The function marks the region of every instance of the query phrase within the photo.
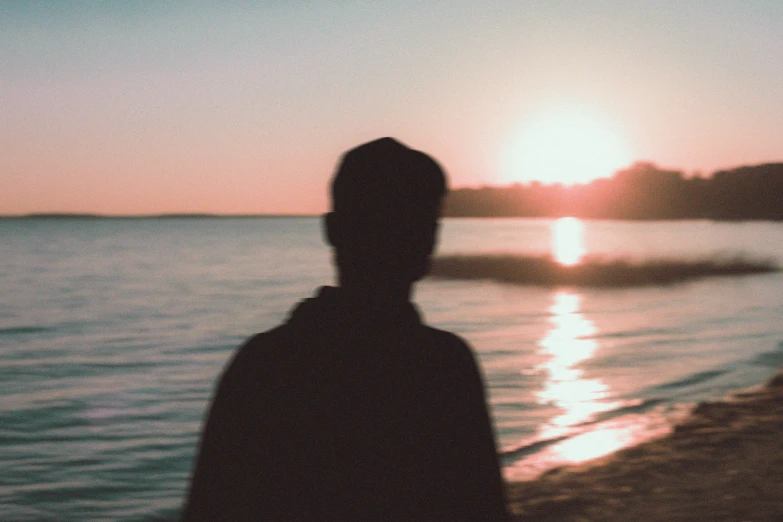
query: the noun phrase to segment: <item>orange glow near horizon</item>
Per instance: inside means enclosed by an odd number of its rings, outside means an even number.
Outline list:
[[[586,252],[584,240],[584,224],[581,220],[571,217],[565,217],[553,221],[551,226],[552,238],[552,253],[555,260],[560,264],[566,266],[573,266],[579,263],[582,259]]]

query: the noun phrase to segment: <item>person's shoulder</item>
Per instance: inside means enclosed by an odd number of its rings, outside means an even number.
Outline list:
[[[440,344],[456,347],[469,349],[469,345],[466,340],[452,332],[422,324],[422,330],[426,337]]]
[[[239,347],[239,352],[250,355],[262,352],[272,346],[278,345],[287,339],[287,324],[283,324],[269,330],[255,334],[245,340]]]
[[[252,335],[243,342],[235,352],[233,359],[242,363],[248,363],[254,360],[272,357],[279,352],[283,345],[288,343],[289,334],[287,324],[283,324],[269,330]]]
[[[475,352],[465,339],[451,332],[428,326],[424,326],[425,346],[420,347],[428,352],[427,359],[437,367],[444,377],[452,382],[456,382],[462,391],[483,389],[483,381],[480,368]]]
[[[239,378],[247,374],[256,374],[264,368],[269,366],[277,355],[283,351],[288,339],[285,323],[270,330],[255,334],[245,340],[233,354],[224,369],[221,380],[231,380]]]
[[[473,362],[474,358],[473,350],[467,341],[461,337],[451,332],[426,325],[422,325],[426,344],[442,354],[451,358],[456,358],[467,361]]]

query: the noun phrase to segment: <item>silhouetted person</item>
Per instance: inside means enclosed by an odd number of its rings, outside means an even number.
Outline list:
[[[316,296],[297,305],[285,324],[247,340],[223,373],[206,423],[184,515],[185,520],[502,520],[506,518],[502,482],[480,374],[468,345],[455,335],[423,325],[415,308],[409,301],[413,283],[425,275],[436,238],[439,207],[446,190],[444,173],[433,159],[388,137],[355,148],[345,155],[332,185],[333,211],[325,216],[325,234],[335,250],[340,287],[322,287]]]

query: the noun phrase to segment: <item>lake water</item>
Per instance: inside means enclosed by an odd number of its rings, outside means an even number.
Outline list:
[[[323,243],[317,218],[162,219],[0,219],[0,493],[0,520],[143,520],[176,518],[183,500],[202,420],[218,374],[239,343],[250,334],[276,326],[299,299],[311,295],[317,286],[333,282],[330,253]],[[505,473],[509,479],[530,477],[549,467],[599,456],[663,432],[691,404],[763,382],[783,364],[783,274],[712,278],[672,286],[617,289],[544,288],[506,285],[485,281],[422,281],[414,297],[428,323],[459,333],[473,345],[485,375]],[[584,254],[637,259],[746,255],[783,261],[783,223],[639,222],[449,219],[441,229],[441,253],[550,253],[575,259]]]

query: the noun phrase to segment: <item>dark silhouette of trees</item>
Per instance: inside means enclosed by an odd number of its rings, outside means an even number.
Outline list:
[[[715,172],[711,177],[692,176],[687,178],[682,171],[661,169],[652,163],[640,162],[618,172],[610,179],[599,179],[587,184],[570,186],[558,184],[546,185],[536,182],[525,185],[516,184],[506,187],[465,188],[453,190],[447,197],[444,204],[444,215],[451,217],[544,217],[567,216],[601,219],[655,220],[684,219],[741,220],[783,220],[783,163],[772,163]]]
[[[713,177],[712,198],[710,206],[714,213],[714,219],[752,219],[783,220],[783,164],[776,163],[716,172]]]

